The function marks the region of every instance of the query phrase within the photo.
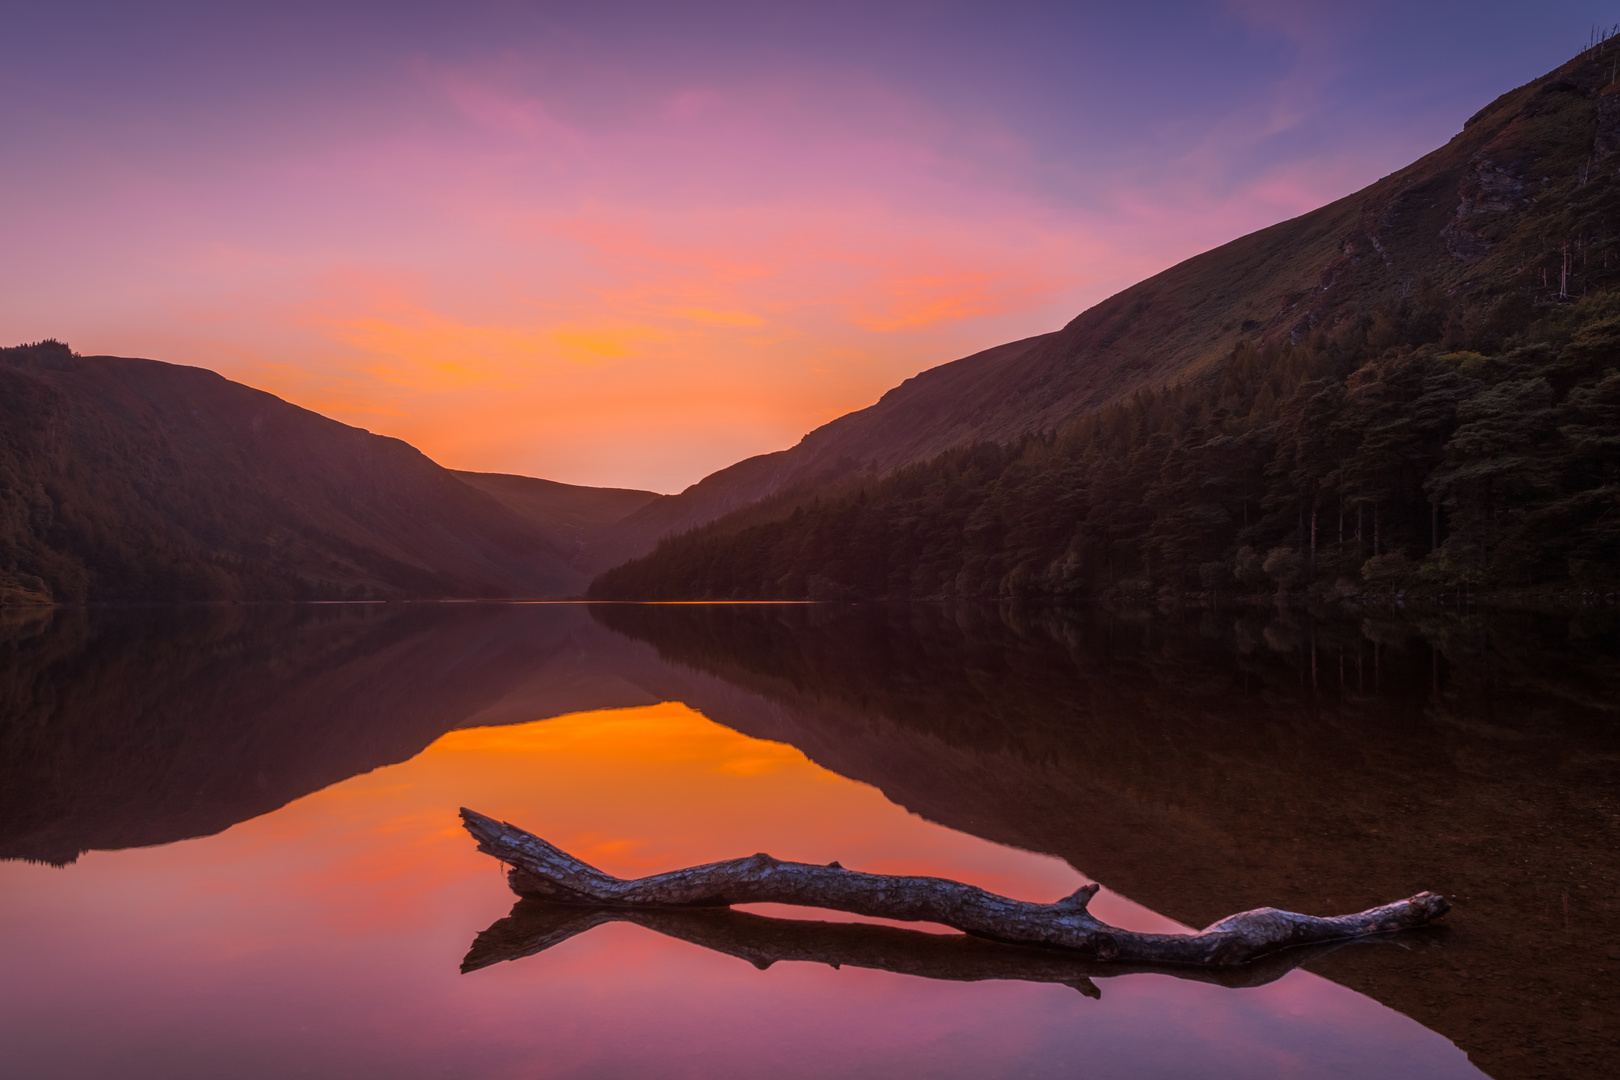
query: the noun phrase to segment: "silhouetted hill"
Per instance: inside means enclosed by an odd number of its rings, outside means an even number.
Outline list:
[[[75,356],[64,344],[50,343],[0,350],[0,600],[135,601],[256,599],[558,596],[576,592],[583,578],[570,564],[572,543],[527,510],[518,511],[437,465],[409,445],[334,421],[203,369],[139,359]]]
[[[597,580],[592,593],[607,598],[798,598],[807,596],[1084,595],[1110,591],[1557,587],[1609,592],[1620,585],[1620,446],[1612,436],[1620,416],[1620,158],[1620,84],[1613,81],[1613,55],[1591,52],[1490,104],[1445,147],[1355,195],[1186,261],[1088,310],[1062,330],[923,373],[870,409],[834,422],[779,456],[766,484],[756,458],[626,520],[676,521],[681,503],[705,510],[771,493],[775,501],[705,527]]]
[[[586,487],[512,474],[454,471],[461,481],[491,496],[543,532],[558,539],[569,553],[571,562],[580,567],[583,579],[586,567],[593,565],[592,552],[604,530],[650,504],[666,497],[656,492],[631,489]]]

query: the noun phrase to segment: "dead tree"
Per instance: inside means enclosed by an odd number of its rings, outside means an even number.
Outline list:
[[[510,866],[509,883],[517,894],[566,905],[638,911],[723,907],[751,903],[780,903],[843,911],[873,917],[944,924],[974,936],[1011,944],[1060,948],[1086,958],[1105,962],[1215,966],[1239,965],[1281,949],[1356,938],[1422,926],[1444,914],[1451,905],[1431,891],[1356,914],[1325,918],[1263,908],[1232,915],[1195,934],[1153,934],[1132,932],[1105,924],[1086,909],[1099,886],[1090,884],[1051,905],[1014,900],[963,883],[933,877],[880,875],[847,870],[835,863],[825,866],[781,861],[763,854],[628,880],[610,876],[521,829],[462,808],[462,820],[483,851]]]

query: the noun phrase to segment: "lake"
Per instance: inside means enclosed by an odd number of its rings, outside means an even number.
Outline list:
[[[22,1077],[1296,1077],[1609,1077],[1620,1046],[1620,625],[1612,614],[1378,613],[1338,621],[1276,611],[1138,613],[1017,605],[737,605],[423,604],[0,611],[0,1075]],[[763,904],[656,925],[609,917],[566,922],[517,898],[460,826],[462,805],[525,827],[609,872],[629,877],[763,851],[784,859],[956,878],[1023,899],[1052,901],[1093,880],[1103,887],[1091,910],[1116,926],[1174,932],[1261,905],[1340,915],[1432,888],[1456,905],[1440,925],[1383,940],[1280,954],[1237,972],[1131,971],[1017,955],[950,931]]]

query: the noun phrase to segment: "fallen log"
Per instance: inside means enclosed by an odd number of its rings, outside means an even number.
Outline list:
[[[557,903],[599,908],[656,909],[718,907],[752,903],[780,903],[843,911],[871,917],[939,923],[975,936],[1010,944],[1062,948],[1096,961],[1207,966],[1240,965],[1278,950],[1420,927],[1443,915],[1451,907],[1444,897],[1430,891],[1351,915],[1322,918],[1265,907],[1232,915],[1195,934],[1150,934],[1123,930],[1102,922],[1086,910],[1099,886],[1089,885],[1050,905],[1014,900],[959,882],[933,877],[868,874],[843,868],[781,861],[763,854],[627,880],[606,874],[524,830],[463,808],[462,820],[482,851],[510,866],[509,883],[516,893]]]
[[[782,961],[820,963],[836,968],[856,967],[939,980],[968,982],[999,980],[1065,984],[1094,999],[1103,995],[1095,980],[1148,972],[1232,988],[1259,986],[1274,981],[1298,967],[1336,950],[1414,940],[1410,934],[1340,941],[1283,950],[1241,966],[1208,967],[1099,961],[1070,950],[1001,943],[965,934],[942,934],[867,923],[786,919],[717,907],[649,908],[586,907],[525,897],[504,917],[479,934],[460,966],[463,973],[535,955],[604,924],[626,922],[746,961],[762,971]]]

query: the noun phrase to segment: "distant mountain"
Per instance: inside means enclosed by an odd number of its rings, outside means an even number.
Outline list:
[[[604,520],[652,493],[600,492],[520,478],[459,477],[406,444],[334,421],[203,369],[139,359],[77,356],[59,342],[0,350],[0,602],[291,599],[546,597],[578,593],[586,577],[576,566],[575,522]]]
[[[619,554],[696,525],[704,528],[596,581],[593,596],[645,598],[1096,594],[1111,591],[1380,588],[1569,587],[1608,592],[1620,586],[1620,449],[1612,436],[1620,413],[1620,93],[1610,48],[1591,51],[1484,108],[1448,145],[1354,195],[1190,259],[1091,308],[1061,330],[929,370],[781,454],[743,462],[626,519]]]
[[[491,496],[541,531],[558,539],[570,553],[571,562],[581,566],[594,565],[594,551],[603,533],[637,511],[667,497],[655,492],[632,489],[587,487],[513,474],[456,471],[455,475],[463,482]]]

